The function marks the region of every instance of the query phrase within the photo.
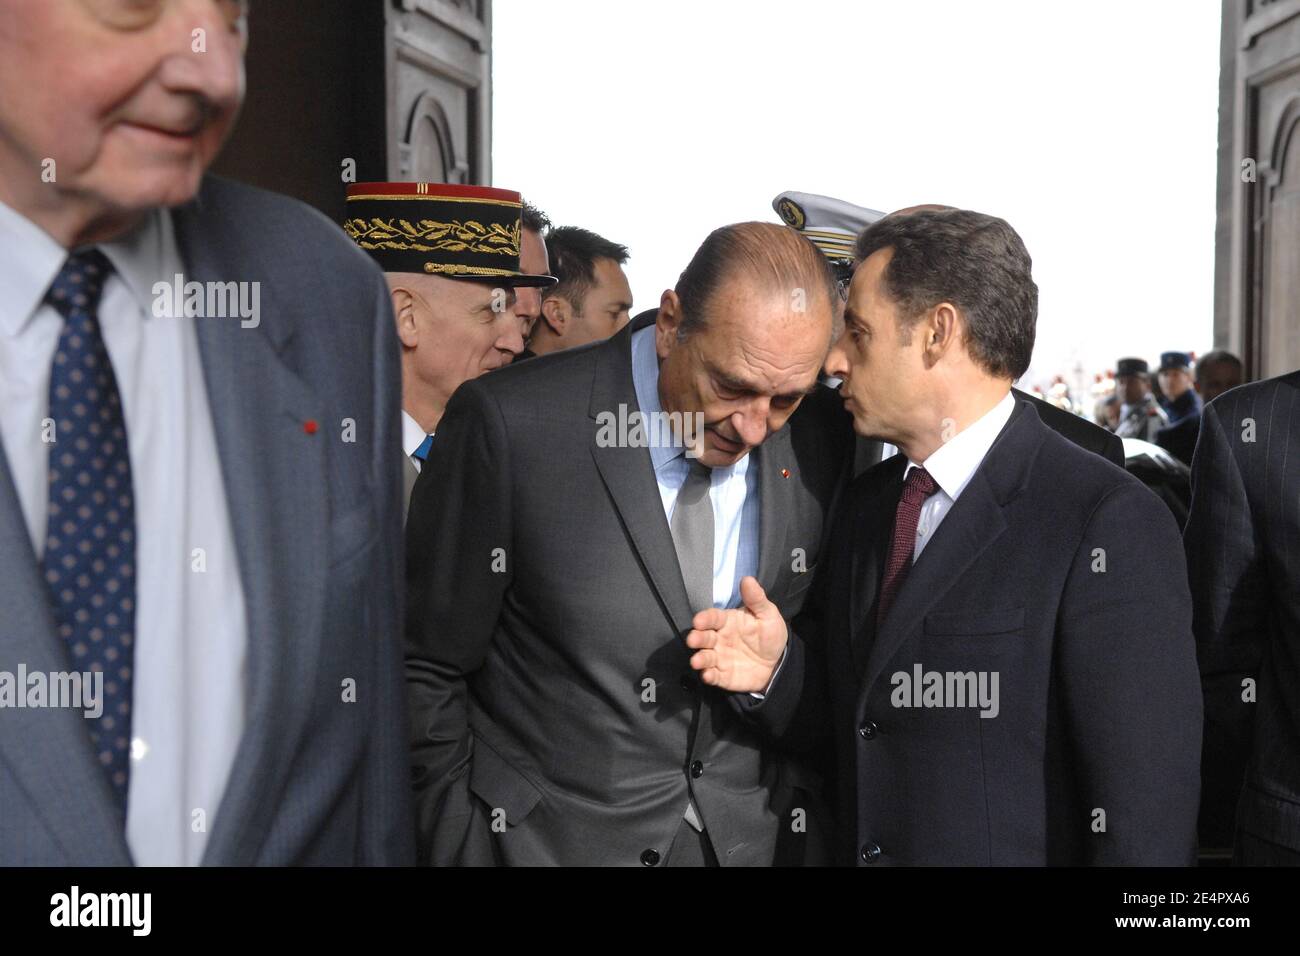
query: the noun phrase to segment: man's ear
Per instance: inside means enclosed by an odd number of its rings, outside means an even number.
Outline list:
[[[390,291],[398,338],[404,348],[413,349],[417,347],[419,339],[417,319],[414,306],[414,298],[409,291],[401,287],[393,287]]]
[[[554,335],[558,337],[563,337],[571,316],[571,310],[568,302],[562,296],[547,296],[542,302],[541,309],[541,316]]]
[[[657,314],[655,338],[657,355],[661,360],[666,358],[678,341],[678,333],[683,317],[683,313],[679,297],[673,288],[663,292],[659,309]]]
[[[935,364],[952,349],[960,347],[957,341],[960,335],[960,320],[955,306],[947,302],[942,302],[931,310],[915,329],[914,334],[924,335],[923,348],[927,364],[931,366]]]

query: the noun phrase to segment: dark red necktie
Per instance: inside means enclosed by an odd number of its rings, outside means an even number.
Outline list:
[[[924,468],[916,467],[908,473],[896,511],[892,537],[878,605],[877,628],[881,625],[912,564],[917,528],[921,509],[925,501],[937,488],[935,481]]]

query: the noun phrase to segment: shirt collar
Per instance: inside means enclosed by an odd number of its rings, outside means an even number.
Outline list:
[[[107,257],[146,317],[153,316],[153,303],[157,297],[154,290],[157,283],[166,283],[169,303],[171,289],[178,275],[185,281],[183,264],[175,236],[170,211],[156,208],[150,212],[138,226],[126,235],[111,242],[100,244],[100,248]]]
[[[46,293],[67,257],[67,251],[45,231],[6,204],[0,202],[0,242],[6,253],[0,259],[0,301],[5,304],[0,310],[0,333],[15,337],[25,328],[42,304]]]
[[[421,427],[404,409],[402,415],[402,432],[403,450],[407,456],[411,458],[427,436]]]
[[[665,465],[684,454],[683,449],[679,447],[664,416],[658,392],[659,376],[659,364],[654,338],[655,327],[651,325],[632,334],[631,343],[633,383],[641,416],[642,426],[646,432],[653,469],[657,472]],[[658,435],[650,435],[650,429],[658,429]]]
[[[924,463],[924,467],[942,491],[955,502],[971,479],[1014,410],[1016,401],[1009,391],[997,404],[965,429],[941,445]],[[922,466],[909,459],[907,471]]]
[[[41,228],[7,205],[0,203],[0,242],[6,249],[6,256],[0,259],[0,300],[7,304],[0,312],[0,334],[16,335],[22,332],[42,305],[46,294],[68,255],[68,251]],[[164,281],[170,285],[183,266],[169,211],[156,209],[145,216],[144,220],[124,237],[98,245],[146,316],[151,316],[155,282]]]

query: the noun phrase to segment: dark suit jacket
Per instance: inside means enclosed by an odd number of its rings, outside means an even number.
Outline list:
[[[392,450],[400,445],[398,348],[383,274],[332,224],[300,202],[210,177],[195,200],[172,213],[187,280],[260,282],[261,325],[244,329],[237,319],[199,318],[196,328],[247,610],[248,700],[245,729],[206,847],[205,865],[402,864],[413,858],[400,651],[401,476]],[[79,712],[63,709],[0,711],[0,864],[129,865],[131,860],[105,773],[96,762]],[[0,670],[64,670],[68,667],[4,454],[0,454]],[[342,702],[342,680],[356,680],[357,702]],[[340,442],[344,419],[354,420],[356,442]],[[320,425],[314,436],[304,432],[308,420]]]
[[[1017,399],[1031,402],[1044,424],[1078,446],[1102,456],[1121,468],[1125,468],[1125,454],[1122,440],[1112,432],[1082,417],[1029,394],[1013,388]]]
[[[599,447],[597,415],[636,407],[629,339],[642,319],[605,341],[505,368],[466,383],[453,395],[413,495],[407,524],[409,597],[407,665],[420,860],[433,863],[638,864],[665,859],[690,797],[698,809],[717,857],[724,865],[765,864],[787,860],[803,857],[811,839],[791,827],[793,810],[812,807],[820,781],[798,762],[769,751],[730,707],[728,696],[700,684],[689,667],[684,638],[696,609],[689,605],[647,447]],[[799,610],[816,569],[826,515],[847,477],[850,422],[828,389],[808,398],[785,426],[753,453],[761,502],[759,581],[788,618]]]
[[[1086,864],[1187,864],[1194,860],[1201,716],[1185,570],[1176,528],[1167,510],[1137,480],[1050,431],[1022,401],[904,581],[879,634],[874,625],[876,602],[906,461],[898,455],[857,479],[839,512],[816,599],[826,607],[821,628],[797,620],[781,670],[763,703],[732,697],[761,727],[791,746],[830,734],[836,744],[839,861],[846,863],[1001,865]],[[986,718],[974,707],[896,707],[897,674],[913,675],[915,666],[925,671],[999,675],[998,716]]]
[[[1180,461],[1187,465],[1192,463],[1201,424],[1201,413],[1197,411],[1161,429],[1156,433],[1155,442],[1159,447],[1163,448]]]
[[[1205,694],[1204,791],[1201,838],[1208,846],[1227,846],[1235,834],[1239,862],[1265,862],[1258,840],[1300,852],[1300,371],[1282,377],[1234,388],[1205,407],[1192,471],[1193,499],[1184,536],[1195,611],[1195,629]],[[1243,700],[1245,679],[1255,682],[1254,703]],[[1244,842],[1255,848],[1242,853]]]

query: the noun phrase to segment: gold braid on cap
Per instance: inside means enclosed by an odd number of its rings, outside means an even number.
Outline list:
[[[427,252],[467,252],[498,254],[516,258],[520,255],[520,226],[517,220],[509,227],[496,223],[486,226],[475,220],[440,222],[423,219],[416,225],[405,219],[372,219],[352,218],[345,221],[344,230],[362,249],[371,250],[382,249]],[[439,271],[458,271],[449,267]],[[509,270],[502,270],[501,274],[510,274]]]

